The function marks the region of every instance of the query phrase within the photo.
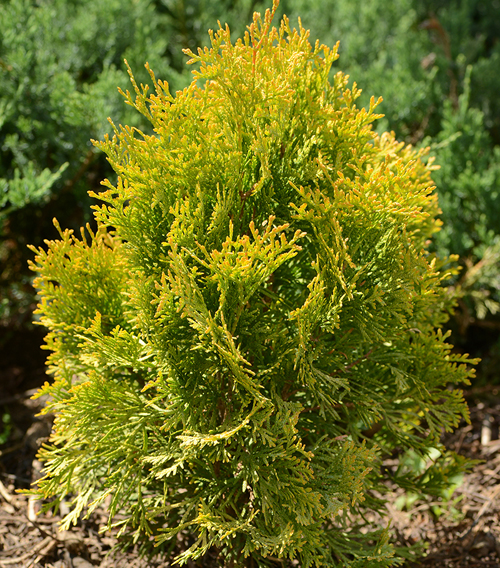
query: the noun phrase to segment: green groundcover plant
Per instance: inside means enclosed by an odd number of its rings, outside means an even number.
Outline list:
[[[50,396],[45,411],[55,414],[54,431],[39,455],[46,470],[34,493],[50,500],[47,509],[69,501],[70,511],[62,521],[65,528],[106,502],[110,527],[119,526],[124,545],[138,544],[144,554],[171,554],[179,564],[216,557],[220,566],[267,566],[278,565],[379,567],[397,564],[388,528],[372,521],[384,505],[383,494],[387,481],[420,494],[440,495],[464,465],[459,457],[444,451],[438,438],[468,414],[458,385],[471,377],[468,358],[454,354],[441,329],[453,302],[440,283],[450,275],[427,247],[439,227],[437,199],[430,175],[433,165],[412,148],[397,142],[391,134],[374,134],[375,100],[366,110],[355,107],[359,91],[342,72],[330,73],[338,49],[309,43],[307,30],[291,30],[285,17],[278,29],[270,25],[277,3],[262,18],[256,13],[243,39],[232,44],[228,27],[211,34],[212,47],[189,54],[198,67],[192,85],[172,96],[166,83],[152,77],[154,94],[131,78],[135,94],[125,93],[126,101],[152,122],[153,135],[122,125],[96,146],[105,152],[119,179],[115,185],[107,181],[94,209],[98,230],[82,232],[81,240],[68,230],[39,250],[34,264],[41,322],[48,328],[49,371],[54,377],[39,392]],[[407,452],[429,458],[423,472],[405,466]],[[398,467],[381,466],[389,456]]]

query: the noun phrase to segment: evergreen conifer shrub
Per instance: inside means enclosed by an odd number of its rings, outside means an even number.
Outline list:
[[[438,206],[430,175],[433,166],[421,160],[422,153],[397,142],[391,134],[375,135],[370,124],[376,119],[374,98],[368,110],[356,108],[357,88],[348,89],[344,73],[329,74],[338,49],[309,43],[307,30],[291,30],[285,17],[278,29],[270,26],[276,5],[262,18],[256,13],[243,39],[232,44],[228,27],[211,34],[212,48],[188,54],[198,66],[192,85],[172,96],[166,83],[153,77],[154,95],[131,79],[136,94],[125,93],[126,100],[153,123],[153,136],[125,126],[115,127],[115,136],[98,143],[119,176],[116,186],[107,181],[94,209],[98,228],[78,238],[67,229],[38,252],[32,267],[37,273],[41,323],[46,326],[49,372],[55,377],[39,391],[50,396],[45,410],[56,415],[52,437],[39,453],[46,472],[34,491],[57,508],[63,499],[71,505],[62,525],[68,527],[106,501],[109,511],[109,527],[118,526],[125,544],[138,543],[145,554],[172,554],[180,564],[216,555],[220,566],[283,566],[295,558],[301,566],[390,566],[397,562],[387,529],[371,525],[365,513],[382,510],[384,485],[389,480],[407,490],[438,496],[462,464],[458,457],[445,452],[439,441],[441,432],[455,427],[468,410],[456,385],[471,377],[467,358],[453,354],[441,329],[452,303],[441,283],[449,274],[426,248],[438,227]],[[411,469],[407,455],[432,458],[423,472]],[[389,457],[401,465],[382,468],[382,461]]]

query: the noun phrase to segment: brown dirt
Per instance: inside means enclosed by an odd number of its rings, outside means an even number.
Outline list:
[[[38,446],[50,432],[51,424],[50,418],[36,418],[41,402],[30,400],[31,395],[43,380],[43,356],[35,349],[34,362],[22,364],[4,360],[0,373],[0,418],[6,410],[11,417],[9,438],[0,448],[0,568],[90,568],[98,566],[102,568],[168,568],[172,564],[160,559],[147,561],[140,558],[135,550],[110,554],[117,541],[113,534],[99,532],[105,525],[106,515],[104,510],[97,510],[91,517],[69,531],[60,532],[58,528],[59,517],[52,514],[35,515],[37,504],[24,495],[17,494],[15,489],[26,488],[39,475],[40,465],[35,456]],[[471,412],[471,424],[464,424],[454,433],[443,438],[447,447],[468,457],[482,461],[468,473],[448,504],[422,500],[415,502],[409,511],[398,510],[398,498],[402,494],[396,491],[390,496],[387,507],[398,546],[408,546],[424,542],[427,554],[417,562],[407,562],[404,568],[475,568],[500,567],[500,443],[498,432],[500,421],[500,387],[480,388],[466,392]],[[436,506],[441,507],[441,513],[436,517]],[[0,424],[0,436],[4,427]]]
[[[497,436],[500,423],[500,387],[471,390],[467,394],[471,415],[471,424],[464,424],[452,434],[444,436],[444,442],[448,448],[469,458],[480,460],[464,477],[462,484],[456,490],[447,506],[437,503],[448,510],[436,518],[430,502],[415,505],[409,512],[397,511],[392,501],[388,505],[389,514],[393,520],[393,525],[401,543],[424,542],[427,547],[426,556],[416,563],[409,563],[410,568],[475,568],[500,567],[500,441]]]

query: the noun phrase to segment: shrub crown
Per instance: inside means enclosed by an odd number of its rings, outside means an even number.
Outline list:
[[[276,558],[299,559],[301,566],[390,566],[395,562],[387,530],[362,530],[361,512],[382,507],[372,490],[381,491],[388,475],[400,486],[437,495],[460,465],[458,458],[444,453],[438,439],[443,428],[450,431],[467,412],[460,391],[447,387],[468,380],[467,359],[452,354],[440,328],[452,303],[440,283],[448,275],[426,248],[437,227],[438,206],[430,175],[432,166],[421,161],[422,153],[397,142],[391,134],[375,135],[370,125],[377,117],[373,98],[368,110],[355,107],[359,92],[340,71],[329,80],[338,49],[309,44],[307,30],[291,30],[285,17],[278,29],[271,27],[273,12],[267,11],[263,20],[257,13],[244,38],[232,44],[227,26],[211,34],[212,48],[189,54],[199,67],[191,86],[171,96],[167,84],[154,78],[155,94],[132,81],[136,95],[125,93],[126,100],[153,123],[153,136],[129,127],[116,127],[114,137],[98,143],[119,176],[117,186],[107,181],[94,212],[99,228],[78,240],[69,230],[40,250],[32,269],[38,271],[41,323],[46,326],[51,380],[40,392],[51,395],[46,410],[56,415],[51,442],[39,452],[46,470],[36,492],[58,504],[64,499],[73,499],[64,527],[109,499],[109,526],[119,525],[125,542],[140,542],[144,553],[175,551],[179,563],[216,553],[228,565],[268,566]],[[389,473],[380,469],[382,459],[410,450],[426,456],[435,447],[439,456],[424,474],[400,467]]]

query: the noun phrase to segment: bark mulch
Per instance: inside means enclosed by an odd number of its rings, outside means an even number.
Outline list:
[[[498,437],[500,421],[500,387],[471,390],[467,395],[471,416],[471,424],[464,424],[452,434],[444,436],[444,442],[448,448],[469,458],[480,460],[464,477],[463,481],[454,493],[448,505],[440,503],[433,504],[446,510],[440,515],[434,515],[432,503],[415,504],[409,512],[402,512],[396,509],[393,501],[388,504],[389,515],[400,542],[411,544],[422,542],[426,545],[426,556],[415,563],[407,564],[413,568],[475,568],[500,567],[500,441]]]
[[[424,543],[426,555],[417,562],[407,562],[404,568],[477,568],[500,567],[500,443],[498,432],[500,421],[500,386],[473,390],[467,393],[471,414],[471,424],[464,424],[452,434],[444,436],[447,447],[468,457],[481,460],[464,478],[448,503],[426,500],[415,501],[408,511],[400,510],[401,494],[396,491],[390,497],[387,510],[399,547]],[[35,418],[43,402],[30,400],[34,388],[24,391],[0,393],[0,413],[7,409],[11,417],[10,432],[7,441],[0,446],[0,568],[89,568],[98,566],[102,568],[169,568],[169,561],[160,559],[148,561],[140,558],[136,550],[110,554],[116,543],[115,535],[107,533],[101,534],[100,529],[105,526],[106,514],[104,510],[98,510],[89,518],[70,530],[61,532],[58,527],[59,517],[50,513],[37,515],[37,503],[25,495],[16,493],[16,489],[28,487],[40,474],[40,465],[35,456],[39,446],[48,435],[51,427],[51,418]],[[218,565],[212,560],[209,567],[213,568]],[[208,563],[197,565],[208,568]],[[192,562],[187,568],[196,568]]]

